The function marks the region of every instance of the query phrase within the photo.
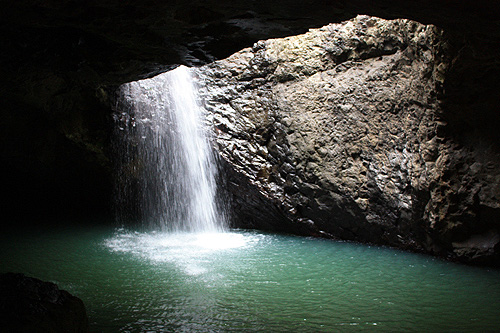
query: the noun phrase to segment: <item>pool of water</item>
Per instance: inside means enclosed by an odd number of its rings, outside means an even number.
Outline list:
[[[223,234],[173,234],[137,232],[101,227],[72,228],[4,233],[0,238],[0,272],[12,271],[54,282],[83,300],[87,308],[92,331],[357,331],[361,330],[394,331],[496,331],[500,329],[500,271],[454,264],[430,257],[377,247],[318,239],[237,230]]]

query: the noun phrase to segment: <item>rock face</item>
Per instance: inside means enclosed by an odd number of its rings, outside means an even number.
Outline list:
[[[6,332],[89,332],[88,320],[83,302],[78,298],[63,290],[60,290],[55,284],[28,277],[22,274],[7,273],[0,275],[0,328]]]
[[[480,136],[473,140],[459,140],[453,124],[459,116],[450,114],[453,110],[444,96],[447,87],[446,76],[454,73],[453,62],[458,57],[451,53],[448,39],[440,29],[401,19],[389,21],[366,16],[359,16],[352,20],[311,30],[303,35],[260,42],[226,59],[200,68],[199,77],[206,85],[205,100],[216,129],[216,142],[221,155],[227,164],[228,184],[238,216],[234,220],[238,226],[264,228],[388,245],[456,258],[469,262],[498,262],[500,215],[500,158],[497,147]],[[482,128],[471,126],[467,132],[478,132]]]
[[[91,214],[109,214],[112,192],[110,153],[111,111],[109,94],[117,85],[165,71],[177,64],[198,65],[223,58],[259,40],[303,33],[309,28],[346,20],[363,13],[387,18],[407,18],[435,24],[444,29],[463,45],[457,45],[454,51],[467,61],[457,62],[455,66],[463,68],[449,78],[448,92],[456,107],[450,116],[469,114],[472,121],[491,124],[491,133],[496,134],[499,123],[496,113],[499,102],[493,97],[500,87],[499,78],[500,31],[498,27],[499,1],[482,0],[468,1],[431,0],[372,1],[368,0],[305,1],[301,0],[250,1],[246,0],[167,1],[147,0],[56,1],[19,0],[6,3],[0,15],[0,33],[2,44],[0,51],[0,96],[2,112],[0,136],[1,163],[5,170],[1,180],[8,198],[2,201],[2,212],[17,222],[30,220],[34,223],[60,215],[66,224],[68,219]],[[459,116],[454,124],[458,133],[470,122]],[[477,107],[469,109],[461,107],[474,99],[478,99]]]
[[[500,2],[487,0],[464,1],[432,0],[371,1],[367,0],[306,1],[300,0],[253,1],[241,0],[214,0],[187,2],[147,0],[56,1],[20,0],[5,4],[1,13],[0,96],[2,111],[0,137],[1,163],[4,169],[1,180],[6,197],[0,207],[9,224],[25,221],[45,223],[57,215],[65,223],[77,216],[87,220],[93,215],[110,214],[112,191],[110,152],[111,115],[110,94],[117,85],[165,71],[176,64],[199,65],[225,57],[261,39],[289,36],[333,22],[340,22],[362,14],[391,18],[405,18],[433,24],[444,30],[440,45],[428,46],[429,50],[443,49],[434,56],[433,82],[422,83],[434,87],[441,113],[436,113],[436,150],[433,143],[427,154],[441,156],[424,170],[439,170],[419,186],[412,180],[413,206],[422,205],[415,219],[418,242],[410,247],[472,257],[492,249],[478,243],[493,244],[498,231],[498,197],[495,192],[500,136],[500,125],[498,92],[500,88],[500,33],[498,26]],[[273,217],[292,227],[310,229],[307,215],[299,219],[278,204],[269,207],[266,194],[256,184],[241,200],[268,207],[260,217]],[[300,70],[300,63],[287,65],[283,62],[274,74],[283,92],[302,76],[315,77],[307,72],[317,65],[310,63]],[[370,40],[357,47],[358,56],[375,64],[377,52],[383,57],[399,56],[390,49],[406,47],[398,38],[374,48]],[[330,43],[324,49],[331,62],[312,61],[327,67],[358,60],[356,55],[343,52],[355,46]],[[267,67],[258,57],[267,51],[258,45],[237,67],[245,67],[245,60]],[[292,142],[287,133],[273,128],[271,132],[276,134],[276,147],[280,148],[283,136]],[[237,181],[249,179],[244,173],[228,167],[228,173]],[[359,204],[343,198],[353,210]],[[260,82],[250,75],[245,84]],[[353,73],[359,67],[346,68],[344,72]],[[299,148],[296,144],[288,147],[297,154]],[[280,117],[269,126],[281,126]],[[378,164],[371,164],[375,170],[384,169]],[[262,132],[263,140],[267,140],[268,130]],[[241,204],[242,212],[253,210]],[[286,98],[298,99],[297,92]],[[408,198],[408,192],[396,192]],[[325,182],[330,183],[333,175],[329,175]],[[267,177],[266,167],[260,176]],[[353,103],[341,102],[346,108]],[[250,134],[237,137],[245,140]],[[296,77],[288,69],[296,70]],[[315,103],[307,101],[308,108]],[[424,147],[425,140],[417,145]],[[480,189],[473,184],[483,184]]]

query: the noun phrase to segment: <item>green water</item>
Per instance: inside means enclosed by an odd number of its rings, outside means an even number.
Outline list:
[[[86,304],[92,331],[185,331],[314,331],[351,331],[480,332],[500,330],[500,271],[453,264],[429,257],[382,248],[324,240],[244,231],[236,231],[222,235],[176,235],[136,233],[97,227],[75,228],[2,234],[0,245],[0,271],[22,272],[30,276],[57,283],[62,288],[81,298]]]

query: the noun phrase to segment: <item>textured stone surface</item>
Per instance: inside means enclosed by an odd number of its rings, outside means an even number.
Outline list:
[[[179,63],[198,65],[222,58],[261,39],[294,35],[331,22],[340,22],[360,14],[366,14],[389,18],[409,18],[425,23],[432,23],[444,29],[448,45],[442,45],[444,58],[436,80],[444,82],[439,90],[442,114],[436,123],[439,127],[439,137],[447,140],[448,157],[438,161],[441,169],[451,171],[430,184],[431,191],[425,193],[433,198],[433,213],[436,226],[446,224],[440,217],[454,210],[457,221],[464,216],[449,199],[452,193],[461,193],[459,197],[475,203],[470,186],[476,182],[474,177],[489,178],[494,185],[500,139],[499,94],[500,86],[500,31],[499,26],[500,2],[488,0],[463,1],[433,0],[412,1],[366,0],[305,1],[301,0],[256,1],[238,0],[226,1],[214,0],[185,2],[148,0],[55,1],[21,0],[5,3],[0,14],[0,36],[3,44],[0,50],[0,96],[2,111],[0,138],[1,163],[4,169],[1,180],[7,199],[2,200],[1,208],[9,223],[29,220],[35,223],[58,216],[66,222],[77,215],[89,220],[89,214],[109,214],[111,201],[110,152],[111,115],[110,96],[116,85],[164,71]],[[493,186],[477,191],[481,203],[473,220],[499,220]],[[478,171],[475,177],[461,167],[462,158],[470,158],[477,162],[472,169]],[[259,203],[266,198],[257,190],[247,194]],[[330,48],[330,56],[345,56],[340,49]],[[284,80],[295,75],[283,71],[277,76]],[[463,234],[477,229],[459,228]]]
[[[22,274],[6,273],[0,276],[0,328],[5,332],[89,332],[88,320],[83,302],[78,298],[59,288],[55,284],[28,277]]]
[[[303,35],[260,42],[224,60],[202,67],[199,71],[200,78],[206,85],[205,99],[216,129],[216,141],[222,156],[238,172],[240,188],[242,176],[250,185],[250,190],[229,187],[234,195],[234,202],[241,206],[244,202],[253,207],[248,214],[240,214],[239,225],[292,231],[394,246],[469,260],[493,260],[498,242],[500,185],[499,156],[495,149],[474,144],[460,145],[450,131],[442,97],[449,61],[443,48],[446,40],[440,29],[405,20],[388,21],[365,16],[359,16],[353,20],[312,30]],[[249,192],[268,199],[268,204],[248,199]],[[274,218],[259,219],[259,211],[280,213]]]

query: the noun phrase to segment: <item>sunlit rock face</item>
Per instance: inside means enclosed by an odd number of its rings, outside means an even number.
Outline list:
[[[467,260],[492,260],[498,240],[499,157],[493,151],[472,144],[461,145],[450,133],[443,97],[444,79],[449,65],[442,32],[437,28],[402,19],[390,21],[360,15],[353,20],[312,30],[299,36],[263,41],[228,58],[203,67],[198,72],[206,87],[206,105],[212,114],[220,153],[237,179],[228,182],[239,215],[236,224],[249,227],[267,228],[388,245],[446,255]],[[247,189],[241,189],[245,181],[249,184]],[[468,241],[472,234],[475,241]]]
[[[1,71],[0,98],[3,102],[0,141],[3,187],[9,198],[2,200],[2,210],[10,223],[29,220],[38,223],[41,219],[59,215],[67,223],[68,217],[109,214],[112,194],[110,147],[112,91],[120,84],[166,71],[181,63],[198,66],[225,57],[260,40],[304,33],[309,28],[350,19],[361,13],[386,18],[408,18],[427,24],[431,23],[443,29],[447,42],[443,44],[443,60],[437,72],[444,88],[439,96],[443,114],[436,122],[441,136],[448,143],[439,149],[450,152],[435,165],[450,172],[437,174],[425,194],[433,198],[422,226],[430,238],[429,244],[438,244],[442,252],[454,252],[452,245],[472,244],[498,233],[498,197],[495,192],[500,136],[500,125],[498,92],[500,88],[500,30],[498,26],[500,2],[487,0],[465,1],[431,0],[414,1],[364,0],[309,1],[297,0],[255,1],[244,0],[191,2],[146,0],[138,1],[104,0],[98,1],[50,1],[20,0],[9,3],[0,14],[2,45],[0,52]],[[261,217],[278,216],[285,227],[291,220],[273,205],[259,212]],[[257,190],[248,192],[247,201],[254,205],[267,203],[265,196]],[[488,179],[488,186],[470,190],[478,179]],[[283,80],[293,80],[283,69],[275,75]],[[455,202],[466,202],[473,208],[462,210]],[[336,55],[345,56],[342,51],[330,49],[330,58]],[[489,221],[482,223],[462,222],[466,215],[468,220]],[[245,177],[243,173],[234,173],[234,178]],[[473,243],[467,235],[476,235]],[[422,205],[427,206],[430,200],[424,199]],[[468,245],[459,249],[467,252]],[[476,252],[483,252],[481,245]],[[453,214],[453,223],[448,219]]]

